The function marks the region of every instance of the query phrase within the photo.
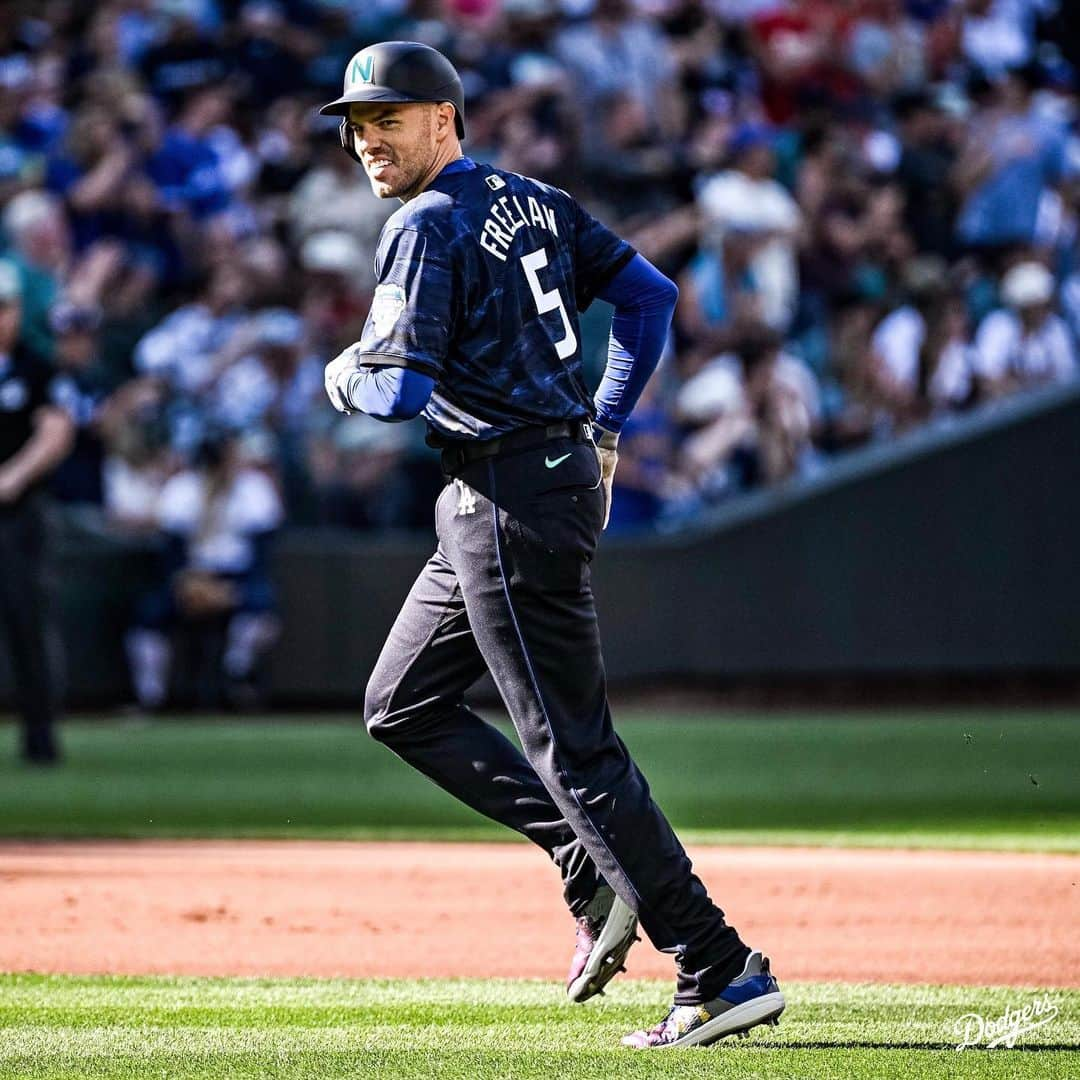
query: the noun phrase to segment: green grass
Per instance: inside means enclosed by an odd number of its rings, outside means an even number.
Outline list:
[[[619,1035],[655,1021],[671,988],[647,981],[615,984],[604,1001],[575,1007],[561,1001],[561,988],[549,983],[496,981],[292,981],[0,976],[0,1076],[56,1080],[60,1078],[306,1078],[367,1077],[531,1080],[550,1077],[809,1078],[816,1080],[880,1080],[884,1078],[1074,1078],[1080,1074],[1080,991],[1053,991],[1059,1014],[1049,1025],[1021,1037],[1014,1048],[956,1050],[955,1021],[968,1012],[991,1018],[1030,1002],[1035,993],[1018,989],[818,984],[787,984],[788,1009],[778,1029],[759,1028],[745,1041],[728,1039],[712,1047],[672,1052],[635,1052],[618,1046]]]
[[[655,795],[685,839],[700,842],[918,846],[1080,851],[1080,717],[1061,711],[686,714],[658,715],[639,711],[619,713],[618,727],[651,781]],[[170,719],[146,723],[72,721],[63,731],[68,763],[54,772],[24,769],[10,756],[0,760],[0,835],[54,837],[248,836],[265,837],[507,839],[510,834],[455,802],[365,735],[358,723],[322,718],[248,722]]]

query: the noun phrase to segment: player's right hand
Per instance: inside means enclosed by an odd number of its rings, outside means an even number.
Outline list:
[[[326,393],[335,410],[349,416],[353,411],[346,395],[350,375],[358,370],[356,359],[356,345],[351,345],[326,365],[324,372],[324,385]]]
[[[604,518],[602,528],[606,530],[610,517],[613,495],[613,480],[618,460],[617,448],[618,434],[599,429],[596,445],[601,471],[601,478],[604,494]]]

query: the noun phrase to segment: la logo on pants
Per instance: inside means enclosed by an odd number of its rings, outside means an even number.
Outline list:
[[[458,493],[458,500],[456,512],[457,517],[469,514],[474,514],[476,509],[476,494],[462,480],[455,478],[454,483]]]

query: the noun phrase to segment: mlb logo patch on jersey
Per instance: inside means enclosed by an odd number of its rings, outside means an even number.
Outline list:
[[[400,286],[390,283],[383,283],[376,288],[371,308],[371,319],[373,328],[380,337],[388,336],[404,309],[406,300],[404,291]]]
[[[507,186],[505,182],[499,175],[492,174],[485,177],[485,183],[493,190],[499,190]]]

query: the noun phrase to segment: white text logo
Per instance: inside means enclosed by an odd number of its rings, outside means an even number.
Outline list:
[[[988,1049],[1001,1046],[1014,1047],[1020,1036],[1050,1023],[1059,1013],[1058,1005],[1047,994],[1020,1008],[1007,1008],[1001,1016],[989,1019],[974,1013],[964,1014],[954,1024],[954,1030],[962,1041],[955,1047],[958,1051],[966,1048],[985,1044]]]
[[[464,482],[455,477],[454,483],[458,491],[458,501],[456,513],[459,516],[474,514],[476,509],[476,495]]]

